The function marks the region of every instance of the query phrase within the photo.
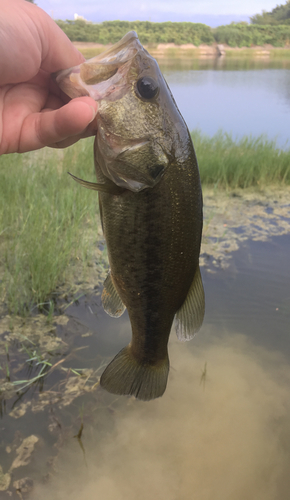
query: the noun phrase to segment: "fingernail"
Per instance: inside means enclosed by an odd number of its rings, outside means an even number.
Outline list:
[[[92,106],[90,106],[90,107],[92,111],[92,117],[89,123],[91,123],[95,118],[98,111],[98,104],[96,108],[96,109]]]

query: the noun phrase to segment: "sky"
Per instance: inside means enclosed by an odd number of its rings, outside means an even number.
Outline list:
[[[98,1],[94,0],[61,0],[36,0],[36,4],[43,9],[55,19],[73,19],[76,12],[79,15],[84,16],[87,20],[95,22],[102,22],[106,20],[148,20],[153,22],[176,21],[202,22],[213,27],[223,24],[227,24],[233,21],[237,22],[249,20],[249,16],[260,13],[264,10],[268,11],[273,9],[277,4],[277,0],[245,0],[242,2],[234,0],[158,0],[137,1],[129,0],[122,2],[119,0]]]

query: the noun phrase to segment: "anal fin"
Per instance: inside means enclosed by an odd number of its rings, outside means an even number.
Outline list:
[[[101,298],[102,298],[102,303],[103,307],[107,314],[113,317],[120,317],[124,312],[126,308],[121,299],[118,293],[112,280],[111,273],[109,273],[104,283],[104,286]]]
[[[175,319],[176,331],[178,339],[182,341],[187,341],[193,338],[195,334],[199,331],[203,321],[205,309],[205,302],[204,291],[199,266],[198,266],[187,296],[183,304],[176,314]]]

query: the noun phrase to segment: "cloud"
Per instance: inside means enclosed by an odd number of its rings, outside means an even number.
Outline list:
[[[290,368],[281,354],[271,352],[253,345],[245,336],[236,334],[211,336],[208,330],[205,339],[201,337],[186,345],[178,343],[173,338],[170,344],[171,371],[167,391],[162,398],[148,403],[122,398],[115,415],[114,429],[108,427],[105,414],[99,418],[97,426],[84,429],[83,443],[86,451],[87,469],[75,440],[62,450],[58,461],[59,475],[49,485],[36,488],[34,498],[61,500],[74,500],[96,498],[103,498],[107,500],[189,500],[226,500],[252,498],[256,500],[269,500],[286,498],[290,485],[288,470],[290,448],[289,397]],[[201,383],[201,376],[206,364],[205,384]]]

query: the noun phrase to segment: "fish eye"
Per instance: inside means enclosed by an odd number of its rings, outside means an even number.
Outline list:
[[[156,81],[152,78],[148,76],[144,76],[137,81],[137,88],[139,95],[143,98],[148,100],[153,98],[157,95],[159,88],[159,87]]]

